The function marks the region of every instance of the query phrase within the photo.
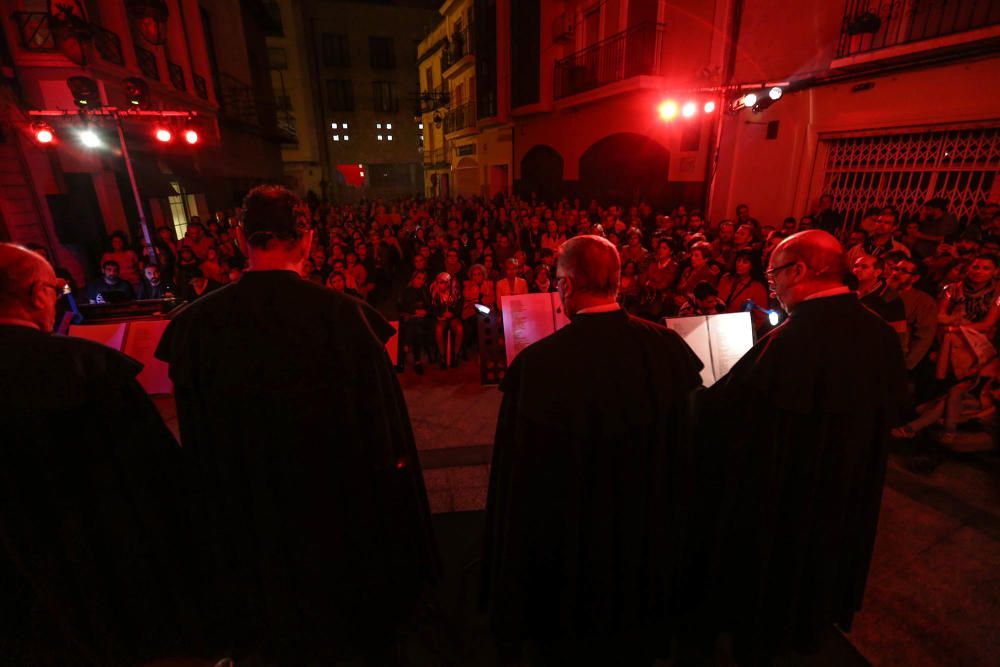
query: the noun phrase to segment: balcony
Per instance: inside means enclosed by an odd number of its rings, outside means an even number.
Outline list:
[[[446,71],[459,63],[465,58],[474,54],[473,27],[470,23],[470,25],[461,30],[453,32],[446,46],[442,49],[441,62],[442,71]],[[471,57],[468,62],[471,63]]]
[[[554,96],[557,100],[640,75],[659,75],[664,25],[651,23],[631,28],[557,61],[555,65]]]
[[[446,162],[445,149],[443,148],[437,148],[424,152],[423,161],[424,168],[436,168],[445,167],[449,164]]]
[[[51,28],[50,15],[43,12],[15,12],[12,19],[17,27],[20,46],[27,51],[42,53],[53,53],[58,52],[59,48]],[[89,23],[91,42],[103,61],[124,67],[124,60],[122,52],[121,41],[117,34],[98,25]]]
[[[146,77],[157,81],[160,79],[159,70],[156,54],[140,46],[134,45],[135,52],[139,68]]]
[[[186,91],[187,89],[184,70],[180,65],[168,61],[167,64],[169,77],[172,84],[178,91]]]
[[[471,101],[450,109],[447,112],[444,119],[444,133],[449,134],[476,127],[476,105]]]
[[[1000,24],[1000,3],[989,0],[847,0],[837,51],[837,58],[843,58],[863,53],[989,27]]]
[[[450,94],[446,84],[443,83],[435,88],[420,92],[418,98],[418,114],[427,113],[431,113],[437,109],[446,108],[449,102]]]
[[[295,145],[298,144],[297,127],[294,109],[290,97],[286,95],[278,95],[275,101],[277,130],[282,143]]]
[[[203,99],[208,100],[208,91],[207,82],[205,78],[193,72],[192,76],[196,94]]]
[[[218,94],[221,111],[228,117],[255,126],[260,124],[256,101],[251,86],[229,75],[221,73],[218,76]]]

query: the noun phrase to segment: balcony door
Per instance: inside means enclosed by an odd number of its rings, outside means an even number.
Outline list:
[[[657,32],[656,27],[659,8],[659,0],[630,0],[628,4],[627,31],[622,45],[624,49],[624,78],[646,74],[655,73],[658,55],[657,48]]]

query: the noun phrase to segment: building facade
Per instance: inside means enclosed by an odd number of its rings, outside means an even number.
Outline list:
[[[699,204],[704,196],[710,142],[718,123],[718,87],[721,82],[726,40],[726,3],[697,0],[510,0],[505,12],[513,29],[509,38],[509,103],[514,124],[513,155],[515,189],[524,195],[597,197],[608,201]],[[695,113],[680,112],[686,102],[698,105]],[[666,101],[676,105],[670,113],[662,112]]]
[[[268,55],[275,101],[277,125],[282,139],[281,154],[287,185],[301,198],[311,193],[317,197],[324,193],[330,181],[327,159],[328,133],[320,126],[323,118],[319,89],[313,82],[315,52],[311,43],[312,31],[306,20],[305,3],[301,0],[278,0],[277,5],[283,27],[282,34],[267,37]]]
[[[423,188],[421,132],[418,106],[417,45],[434,24],[433,2],[421,0],[394,0],[390,2],[319,2],[314,0],[306,8],[306,23],[311,31],[310,44],[315,53],[313,77],[322,103],[322,120],[326,158],[331,182],[326,194],[335,201],[351,201],[366,197],[392,197],[418,194]]]
[[[450,92],[443,77],[449,45],[449,27],[447,21],[440,21],[417,46],[417,62],[420,91],[419,101],[420,123],[424,138],[423,147],[424,195],[428,197],[449,197],[451,192],[451,150],[445,138],[444,121],[450,104]]]
[[[111,232],[123,231],[137,244],[142,241],[137,204],[122,154],[115,117],[107,112],[133,108],[128,79],[135,79],[149,91],[141,105],[147,111],[182,111],[191,114],[177,118],[124,117],[121,123],[148,229],[166,225],[182,236],[191,217],[233,206],[252,184],[281,178],[267,62],[257,63],[255,53],[263,54],[264,33],[279,29],[262,2],[231,0],[167,0],[161,21],[137,18],[130,3],[101,0],[51,5],[69,13],[49,14],[49,2],[22,0],[4,3],[3,29],[6,51],[2,96],[4,185],[0,201],[5,236],[16,242],[45,245],[56,263],[67,268],[80,282],[94,270]],[[82,109],[67,81],[72,77],[87,77],[95,86]],[[35,140],[35,131],[42,120],[52,128],[54,140],[44,145]],[[190,146],[179,138],[185,129],[196,129],[200,141]],[[154,129],[170,129],[174,140],[166,143],[154,139]],[[66,112],[42,119],[29,116],[28,109]],[[85,146],[81,133],[90,129],[97,145]],[[226,39],[215,41],[214,34],[226,34]]]
[[[756,114],[747,110],[726,117],[720,138],[719,169],[712,184],[711,213],[716,218],[731,216],[737,203],[748,203],[752,216],[769,223],[815,211],[820,194],[829,193],[849,222],[858,220],[867,207],[895,205],[905,217],[916,215],[922,202],[937,196],[946,197],[955,216],[966,221],[983,202],[1000,200],[1000,95],[993,94],[1000,69],[1000,4],[960,0],[953,2],[807,2],[791,14],[764,0],[743,1],[739,29],[739,47],[733,54],[732,82],[788,79],[790,86],[781,100]]]

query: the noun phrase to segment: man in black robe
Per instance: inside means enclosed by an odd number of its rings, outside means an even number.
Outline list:
[[[249,269],[239,281],[199,298],[176,314],[162,337],[156,356],[168,362],[175,387],[182,444],[196,472],[202,507],[215,532],[205,548],[213,560],[214,592],[228,639],[237,652],[288,666],[364,654],[375,664],[393,665],[397,628],[414,610],[423,585],[436,576],[437,557],[431,532],[429,508],[405,403],[384,345],[394,331],[379,314],[358,300],[300,279],[299,268],[309,252],[312,236],[307,221],[296,215],[297,198],[278,186],[260,186],[246,197],[241,244],[249,246]]]
[[[119,352],[87,340],[51,335],[57,299],[66,287],[43,258],[19,246],[0,243],[0,487],[0,664],[14,666],[129,665],[171,655],[197,655],[198,581],[190,558],[198,555],[195,536],[177,444],[135,377],[142,366]]]
[[[699,446],[702,468],[703,507],[709,508],[700,563],[706,563],[707,611],[714,629],[733,632],[737,657],[743,665],[764,662],[786,649],[814,652],[834,624],[847,631],[854,613],[860,608],[874,543],[887,460],[887,445],[900,401],[905,397],[905,374],[899,339],[891,327],[863,306],[844,284],[846,267],[840,244],[828,233],[813,229],[784,239],[771,256],[767,279],[790,319],[760,340],[723,379],[698,394]]]
[[[630,316],[616,302],[621,262],[614,246],[599,236],[579,236],[565,243],[557,265],[557,285],[571,324],[519,353],[500,386],[504,393],[497,428],[488,499],[482,593],[504,660],[516,659],[523,642],[534,664],[644,665],[669,648],[670,621],[674,610],[691,456],[687,439],[689,393],[700,384],[700,361],[674,331]]]

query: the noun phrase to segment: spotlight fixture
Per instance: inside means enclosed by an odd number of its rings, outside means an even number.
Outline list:
[[[659,105],[659,113],[662,120],[671,121],[677,117],[679,111],[677,103],[672,100],[666,100]]]
[[[164,143],[168,143],[172,140],[173,136],[170,130],[164,127],[158,127],[154,133],[155,138],[160,142]]]
[[[187,128],[184,133],[184,140],[190,145],[194,145],[198,143],[200,139],[198,132],[192,128]]]
[[[697,110],[697,106],[695,102],[689,101],[684,104],[681,109],[681,115],[685,118],[691,118],[696,114]]]
[[[32,129],[35,140],[40,144],[49,144],[53,142],[55,138],[55,134],[51,127],[46,123],[35,123]]]
[[[126,94],[130,108],[138,109],[147,107],[149,99],[149,90],[147,82],[143,79],[138,77],[130,77],[123,80]]]
[[[67,79],[67,84],[73,96],[74,102],[79,109],[91,109],[102,107],[98,85],[94,79],[82,76],[72,76]]]
[[[755,93],[748,93],[743,96],[742,101],[742,105],[749,108],[754,106],[758,100],[758,95]]]
[[[716,108],[716,102],[712,101],[705,102],[703,107],[704,113],[708,114],[714,112]]]
[[[97,148],[103,145],[99,135],[91,129],[88,128],[81,131],[78,136],[85,147],[90,148]]]
[[[776,86],[771,88],[768,92],[768,96],[771,100],[776,101],[782,96],[783,92],[782,87]]]

